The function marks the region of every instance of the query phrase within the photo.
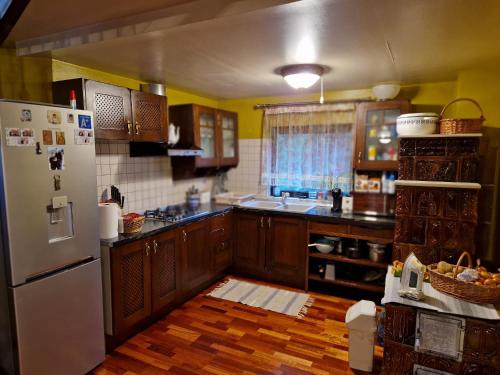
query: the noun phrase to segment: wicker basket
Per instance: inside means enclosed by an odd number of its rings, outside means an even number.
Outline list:
[[[493,287],[478,285],[473,283],[469,283],[456,279],[458,268],[465,257],[467,257],[468,263],[468,268],[472,268],[472,260],[470,254],[467,252],[463,252],[460,257],[454,270],[454,277],[452,278],[444,275],[437,272],[437,263],[429,265],[428,268],[430,275],[430,281],[433,288],[445,294],[470,302],[479,304],[496,303],[500,301],[500,287]]]
[[[440,116],[439,125],[441,134],[452,134],[475,133],[480,133],[482,125],[485,120],[482,109],[478,102],[472,99],[468,98],[459,98],[452,101],[445,106],[441,112]],[[468,101],[473,103],[480,110],[481,114],[480,118],[460,118],[442,119],[445,112],[449,107],[451,105],[460,101]]]
[[[135,233],[141,232],[143,226],[145,221],[145,217],[143,216],[139,216],[131,219],[127,219],[125,216],[123,221],[124,229],[124,233],[130,234]]]

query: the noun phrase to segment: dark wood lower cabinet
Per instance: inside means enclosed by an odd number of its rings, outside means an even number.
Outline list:
[[[244,275],[254,275],[259,276],[264,273],[264,255],[263,253],[265,245],[264,216],[258,214],[248,213],[238,213],[234,215],[234,250],[233,265],[235,273],[240,273]]]
[[[113,315],[113,330],[116,334],[120,334],[126,331],[147,317],[151,314],[151,270],[150,253],[146,251],[144,241],[137,241],[117,248],[112,250],[111,255],[112,293]]]
[[[152,283],[152,307],[153,313],[160,311],[166,307],[175,300],[181,288],[180,257],[180,249],[178,245],[178,231],[169,231],[154,237],[150,242],[153,252],[151,265],[152,271],[151,275]]]
[[[208,226],[206,221],[199,221],[187,225],[181,228],[181,259],[182,265],[181,269],[182,285],[183,291],[187,292],[196,291],[201,286],[211,279],[212,275],[212,269],[211,264],[212,258],[209,246],[208,237]]]
[[[213,272],[215,276],[222,276],[231,266],[233,261],[232,240],[232,230],[233,224],[232,222],[233,216],[230,212],[210,218],[210,227],[209,240],[212,257]]]
[[[234,271],[244,275],[261,277],[266,280],[301,288],[305,288],[305,275],[307,236],[307,221],[300,219],[277,216],[267,216],[244,212],[246,213],[236,213],[234,223]]]
[[[266,236],[266,268],[269,274],[268,280],[281,283],[300,288],[305,288],[305,272],[307,252],[307,224],[306,220],[275,216],[277,217],[267,217],[268,226]]]

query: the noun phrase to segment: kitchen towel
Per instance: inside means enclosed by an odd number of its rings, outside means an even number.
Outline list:
[[[118,227],[119,209],[117,203],[99,203],[99,207],[100,233],[100,239],[107,239],[114,238],[118,236]]]

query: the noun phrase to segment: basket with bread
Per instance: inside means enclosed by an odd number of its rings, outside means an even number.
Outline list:
[[[479,304],[494,303],[500,302],[500,273],[491,273],[485,267],[481,266],[479,260],[476,267],[472,267],[472,258],[468,252],[463,252],[455,265],[442,261],[432,264],[427,267],[430,274],[430,281],[433,288],[441,292],[466,301]],[[468,262],[467,266],[460,265],[465,258]]]

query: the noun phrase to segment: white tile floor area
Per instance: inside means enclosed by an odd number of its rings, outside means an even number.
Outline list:
[[[259,193],[260,166],[261,154],[261,139],[239,139],[239,164],[237,168],[231,169],[228,173],[228,179],[226,185],[227,189],[234,192],[253,193]]]
[[[96,142],[97,191],[99,201],[104,190],[108,189],[108,198],[110,186],[115,185],[125,197],[125,212],[140,211],[165,205],[182,203],[185,199],[185,191],[194,184],[200,191],[211,191],[213,178],[200,178],[173,182],[170,158],[164,156],[131,158],[129,154],[129,143],[105,142]]]

